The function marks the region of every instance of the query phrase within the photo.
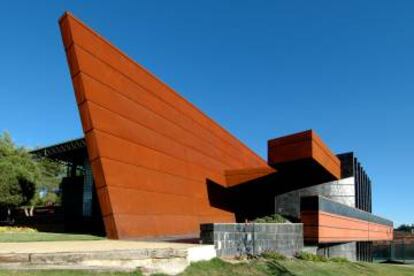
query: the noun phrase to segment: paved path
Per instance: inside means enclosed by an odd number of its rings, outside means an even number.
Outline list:
[[[30,242],[8,243],[0,243],[0,254],[15,253],[50,253],[73,252],[100,252],[105,251],[128,250],[151,249],[177,249],[175,250],[185,249],[202,246],[203,245],[181,243],[159,242],[135,241],[105,240],[95,240],[93,241],[61,241],[39,242]]]

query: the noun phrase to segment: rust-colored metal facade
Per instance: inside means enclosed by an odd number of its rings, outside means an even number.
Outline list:
[[[304,233],[306,243],[307,242],[320,243],[332,243],[356,241],[366,241],[389,240],[393,239],[393,225],[386,225],[348,217],[320,211],[314,213],[310,212],[302,213],[301,220],[305,224]]]
[[[86,141],[87,150],[107,236],[116,239],[147,237],[198,236],[200,224],[214,222],[235,222],[237,210],[244,204],[244,215],[274,212],[273,200],[276,194],[341,178],[341,162],[312,130],[268,141],[268,163],[262,159],[216,123],[158,79],[72,15],[66,13],[60,20],[61,31]],[[316,210],[308,211],[301,214],[305,227],[305,240],[318,243],[327,243],[392,239],[389,233],[393,226],[378,224]],[[249,200],[258,195],[248,204],[245,199]],[[251,212],[256,207],[259,212]],[[212,197],[212,188],[216,196]]]
[[[208,199],[206,181],[209,180],[226,187],[225,171],[260,167],[270,169],[266,162],[182,97],[103,38],[70,14],[65,14],[60,21],[61,30],[88,150],[107,235],[111,238],[120,238],[198,234],[200,223],[215,222],[234,222],[234,214],[211,206]]]
[[[374,215],[366,211],[356,208],[347,206],[321,196],[301,197],[301,221],[304,225],[304,234],[305,242],[315,244],[348,242],[353,241],[366,241],[389,240],[393,240],[393,226],[392,222],[383,218]]]
[[[313,165],[318,167],[326,173],[331,180],[338,179],[341,177],[341,167],[340,160],[329,149],[318,135],[312,130],[302,132],[278,138],[268,141],[268,162],[274,166],[282,166],[286,164],[290,167],[297,167],[292,165],[293,162],[304,162],[308,161],[309,165]]]

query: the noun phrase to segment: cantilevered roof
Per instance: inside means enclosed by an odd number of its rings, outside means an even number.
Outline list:
[[[61,143],[41,148],[33,150],[30,153],[39,157],[44,157],[56,160],[72,163],[80,164],[84,161],[87,156],[86,143],[84,138],[79,138],[77,139],[71,140]]]

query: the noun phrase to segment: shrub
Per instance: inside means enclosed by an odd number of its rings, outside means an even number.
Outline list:
[[[298,253],[294,256],[298,259],[306,261],[321,262],[327,262],[328,260],[326,257],[318,255],[313,254],[308,252],[302,251]]]
[[[273,251],[263,251],[259,256],[265,259],[276,260],[286,260],[287,258],[286,256],[277,252]]]
[[[285,223],[289,221],[281,215],[279,214],[274,214],[270,216],[260,217],[262,218],[257,218],[252,222],[259,223]]]

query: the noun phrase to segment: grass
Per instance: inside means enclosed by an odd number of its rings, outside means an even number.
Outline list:
[[[297,261],[287,261],[279,263],[290,273],[285,275],[327,275],[325,276],[334,275],[342,275],[346,276],[363,275],[393,275],[397,276],[410,275],[414,275],[414,267],[400,266],[385,264],[379,264],[356,262],[343,263],[333,262],[319,262]]]
[[[284,255],[277,252],[271,251],[265,251],[260,254],[259,257],[264,259],[277,261],[282,260],[287,260],[287,257]]]
[[[23,227],[9,226],[0,226],[0,233],[4,234],[9,233],[27,233],[38,232],[36,229],[27,227]]]
[[[357,262],[338,262],[334,261],[320,262],[297,260],[253,260],[249,262],[234,264],[228,263],[218,259],[207,262],[200,262],[192,264],[182,275],[188,276],[203,275],[221,276],[222,275],[295,275],[299,276],[318,275],[322,275],[326,276],[333,275],[357,275],[361,276],[366,275],[394,275],[392,276],[414,275],[414,267],[404,266],[400,266],[385,264],[377,264]]]
[[[191,276],[196,275],[203,276],[234,275],[269,275],[266,270],[267,269],[265,265],[255,260],[247,262],[234,263],[236,264],[226,262],[218,258],[216,258],[210,261],[203,261],[191,264],[180,276]]]
[[[44,232],[38,232],[36,229],[27,227],[5,226],[0,226],[0,243],[11,242],[23,242],[46,241],[58,241],[91,240],[96,240],[105,239],[102,237],[93,235],[81,234],[58,233]]]
[[[104,239],[104,237],[82,234],[76,234],[58,233],[36,232],[0,232],[0,243],[11,242],[24,242],[47,241],[64,241],[87,240],[97,240]]]
[[[346,258],[342,257],[331,257],[333,258],[329,258],[329,261],[334,262],[343,263],[347,263],[351,262]]]
[[[0,271],[0,276],[56,276],[85,276],[89,275],[110,276],[139,276],[143,275],[139,272],[132,273],[124,272],[98,272],[92,271],[70,270],[46,270],[32,271],[34,270],[26,271],[15,271],[4,270]]]
[[[249,261],[234,263],[227,262],[217,258],[210,261],[204,261],[191,264],[180,276],[234,276],[238,275],[245,276],[249,275],[266,276],[272,275],[301,276],[313,276],[311,275],[324,276],[337,275],[352,276],[356,275],[361,276],[375,276],[388,275],[397,276],[414,275],[414,267],[399,265],[366,263],[358,262],[339,262],[333,261],[321,262],[307,261],[295,259],[293,260],[279,260],[258,258]],[[0,270],[0,276],[12,275],[19,276],[47,276],[55,275],[59,276],[86,275],[117,275],[122,276],[143,275],[139,272],[132,273],[124,272],[101,272],[70,270],[29,271],[16,271]],[[164,275],[162,274],[153,274],[156,275]]]

